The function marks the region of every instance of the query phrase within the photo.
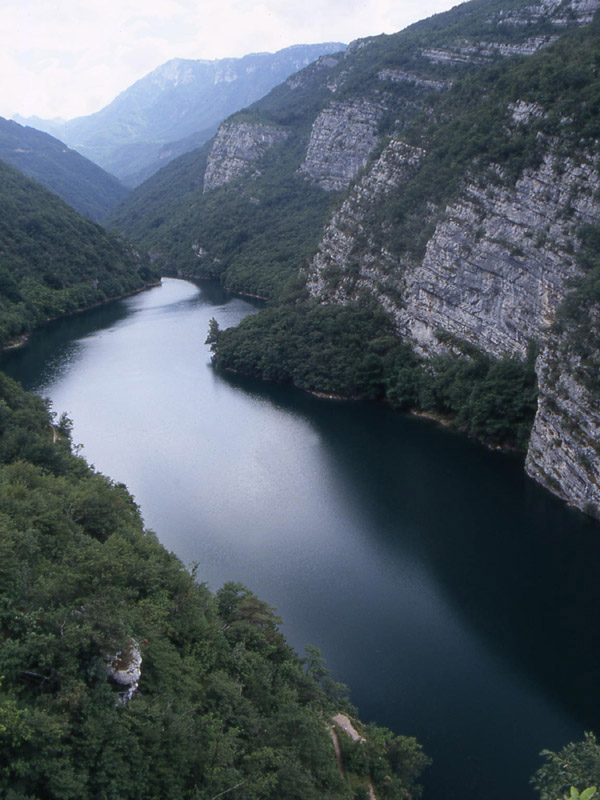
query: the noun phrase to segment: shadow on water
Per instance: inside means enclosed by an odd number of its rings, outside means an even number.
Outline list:
[[[377,544],[393,559],[396,551],[410,549],[433,575],[450,603],[491,652],[558,703],[586,729],[599,729],[600,655],[594,621],[600,616],[600,583],[597,578],[600,561],[600,526],[554,498],[525,475],[520,457],[492,452],[460,435],[445,431],[427,421],[404,417],[383,406],[341,401],[324,402],[290,387],[266,385],[241,376],[221,376],[229,385],[308,419],[326,443],[333,470],[342,473],[373,523],[368,528],[381,540]]]

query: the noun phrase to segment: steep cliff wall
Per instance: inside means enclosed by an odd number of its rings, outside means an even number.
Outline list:
[[[232,181],[244,174],[250,172],[255,164],[267,150],[285,140],[289,134],[282,128],[267,124],[234,121],[222,124],[211,147],[204,177],[204,192],[209,191]]]
[[[344,103],[334,102],[320,113],[313,124],[305,159],[300,169],[314,180],[318,185],[327,190],[339,190],[347,187],[366,164],[371,153],[379,142],[377,127],[385,109],[379,104],[363,100]]]
[[[398,326],[425,349],[439,349],[438,332],[442,330],[498,356],[508,352],[525,355],[529,341],[541,339],[566,291],[567,281],[577,273],[573,253],[580,224],[600,219],[600,205],[595,197],[600,187],[600,178],[594,157],[562,160],[550,150],[539,169],[528,169],[513,187],[494,184],[494,167],[465,187],[459,200],[446,210],[427,246],[423,261],[406,275],[405,307],[398,311]]]
[[[559,305],[570,290],[570,283],[579,273],[575,255],[581,225],[600,222],[600,179],[598,157],[593,147],[570,157],[557,153],[558,142],[548,138],[544,157],[539,167],[526,169],[515,183],[508,181],[500,168],[493,165],[466,180],[458,198],[443,210],[430,201],[428,211],[433,229],[422,258],[394,253],[388,222],[377,220],[377,209],[387,197],[394,197],[417,170],[426,152],[392,139],[370,171],[355,186],[329,223],[307,273],[310,293],[325,302],[345,303],[365,292],[375,297],[394,318],[400,332],[411,339],[422,353],[435,354],[464,341],[500,358],[506,352],[524,356],[531,342],[544,343],[538,366],[540,401],[527,460],[527,473],[578,508],[600,515],[600,466],[596,447],[600,439],[600,415],[597,401],[583,382],[581,360],[548,333]],[[536,104],[516,103],[510,107],[515,125],[544,115]]]
[[[376,240],[369,216],[374,205],[401,188],[402,184],[416,172],[424,151],[392,137],[367,174],[356,183],[349,195],[332,217],[324,232],[317,252],[312,260],[307,273],[307,284],[311,294],[326,302],[336,302],[343,303],[356,298],[360,292],[366,291],[375,296],[387,310],[393,313],[397,311],[393,297],[399,299],[402,285],[402,275],[397,272],[398,263],[391,253]]]
[[[555,494],[587,513],[600,518],[600,465],[598,449],[600,441],[600,409],[597,398],[588,386],[586,378],[589,374],[580,357],[570,352],[565,337],[551,336],[537,362],[539,393],[538,410],[532,432],[526,464],[528,474]]]

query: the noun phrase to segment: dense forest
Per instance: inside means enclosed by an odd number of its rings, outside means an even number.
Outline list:
[[[0,223],[0,346],[5,346],[43,321],[86,308],[111,298],[135,291],[158,279],[157,273],[151,269],[149,262],[119,237],[108,233],[97,224],[82,217],[58,197],[14,168],[0,161],[0,193],[3,211]]]
[[[380,798],[414,799],[420,795],[417,779],[428,761],[417,742],[373,725],[358,726],[365,741],[353,741],[338,729],[342,758],[338,769],[329,729],[334,713],[354,714],[342,686],[333,682],[314,647],[301,660],[282,637],[274,611],[239,584],[226,584],[213,596],[176,557],[168,553],[142,525],[140,514],[125,487],[97,473],[71,451],[67,418],[54,419],[43,401],[0,374],[0,605],[2,645],[0,652],[0,791],[7,800],[178,799],[213,798],[236,788],[235,798],[266,798],[365,798],[371,782]],[[128,697],[107,666],[118,662],[121,670],[129,668],[135,656],[141,660],[141,677]]]

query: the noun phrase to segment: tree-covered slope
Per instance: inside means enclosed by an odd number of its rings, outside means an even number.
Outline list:
[[[420,794],[415,782],[427,761],[415,741],[369,725],[361,730],[367,742],[352,744],[339,730],[345,778],[340,775],[329,730],[332,713],[348,708],[337,685],[330,682],[317,652],[311,650],[304,662],[284,643],[274,611],[237,583],[226,585],[214,596],[190,572],[143,527],[140,515],[125,487],[98,474],[70,452],[69,422],[52,418],[43,401],[0,374],[0,786],[0,794],[8,800],[188,800],[192,797],[208,800],[229,792],[242,800],[349,798],[365,797],[371,779],[379,798],[416,798]]]
[[[100,226],[80,216],[58,197],[0,160],[0,195],[3,213],[0,222],[0,346],[25,333],[41,322],[141,288],[156,277],[147,264],[147,259],[141,257],[115,236],[107,234]]]
[[[31,127],[26,127],[0,117],[0,159],[14,166],[62,198],[81,214],[95,221],[100,221],[117,203],[125,198],[128,190],[114,177],[57,139]]]

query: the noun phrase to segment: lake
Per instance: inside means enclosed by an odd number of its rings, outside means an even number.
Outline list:
[[[222,328],[235,324],[257,307],[210,284],[164,279],[162,286],[42,327],[24,348],[3,354],[1,367],[27,387],[50,398],[57,413],[66,411],[74,422],[73,436],[90,464],[127,485],[141,507],[146,524],[187,563],[198,562],[198,576],[214,590],[228,580],[242,581],[284,618],[283,633],[301,654],[306,643],[320,646],[336,679],[347,683],[362,718],[417,737],[434,761],[425,778],[425,799],[530,800],[535,796],[528,783],[543,748],[557,749],[599,725],[600,655],[596,632],[600,608],[600,526],[564,506],[525,476],[520,459],[491,451],[430,422],[397,414],[382,405],[322,400],[290,388],[214,373],[204,341],[213,315]]]

